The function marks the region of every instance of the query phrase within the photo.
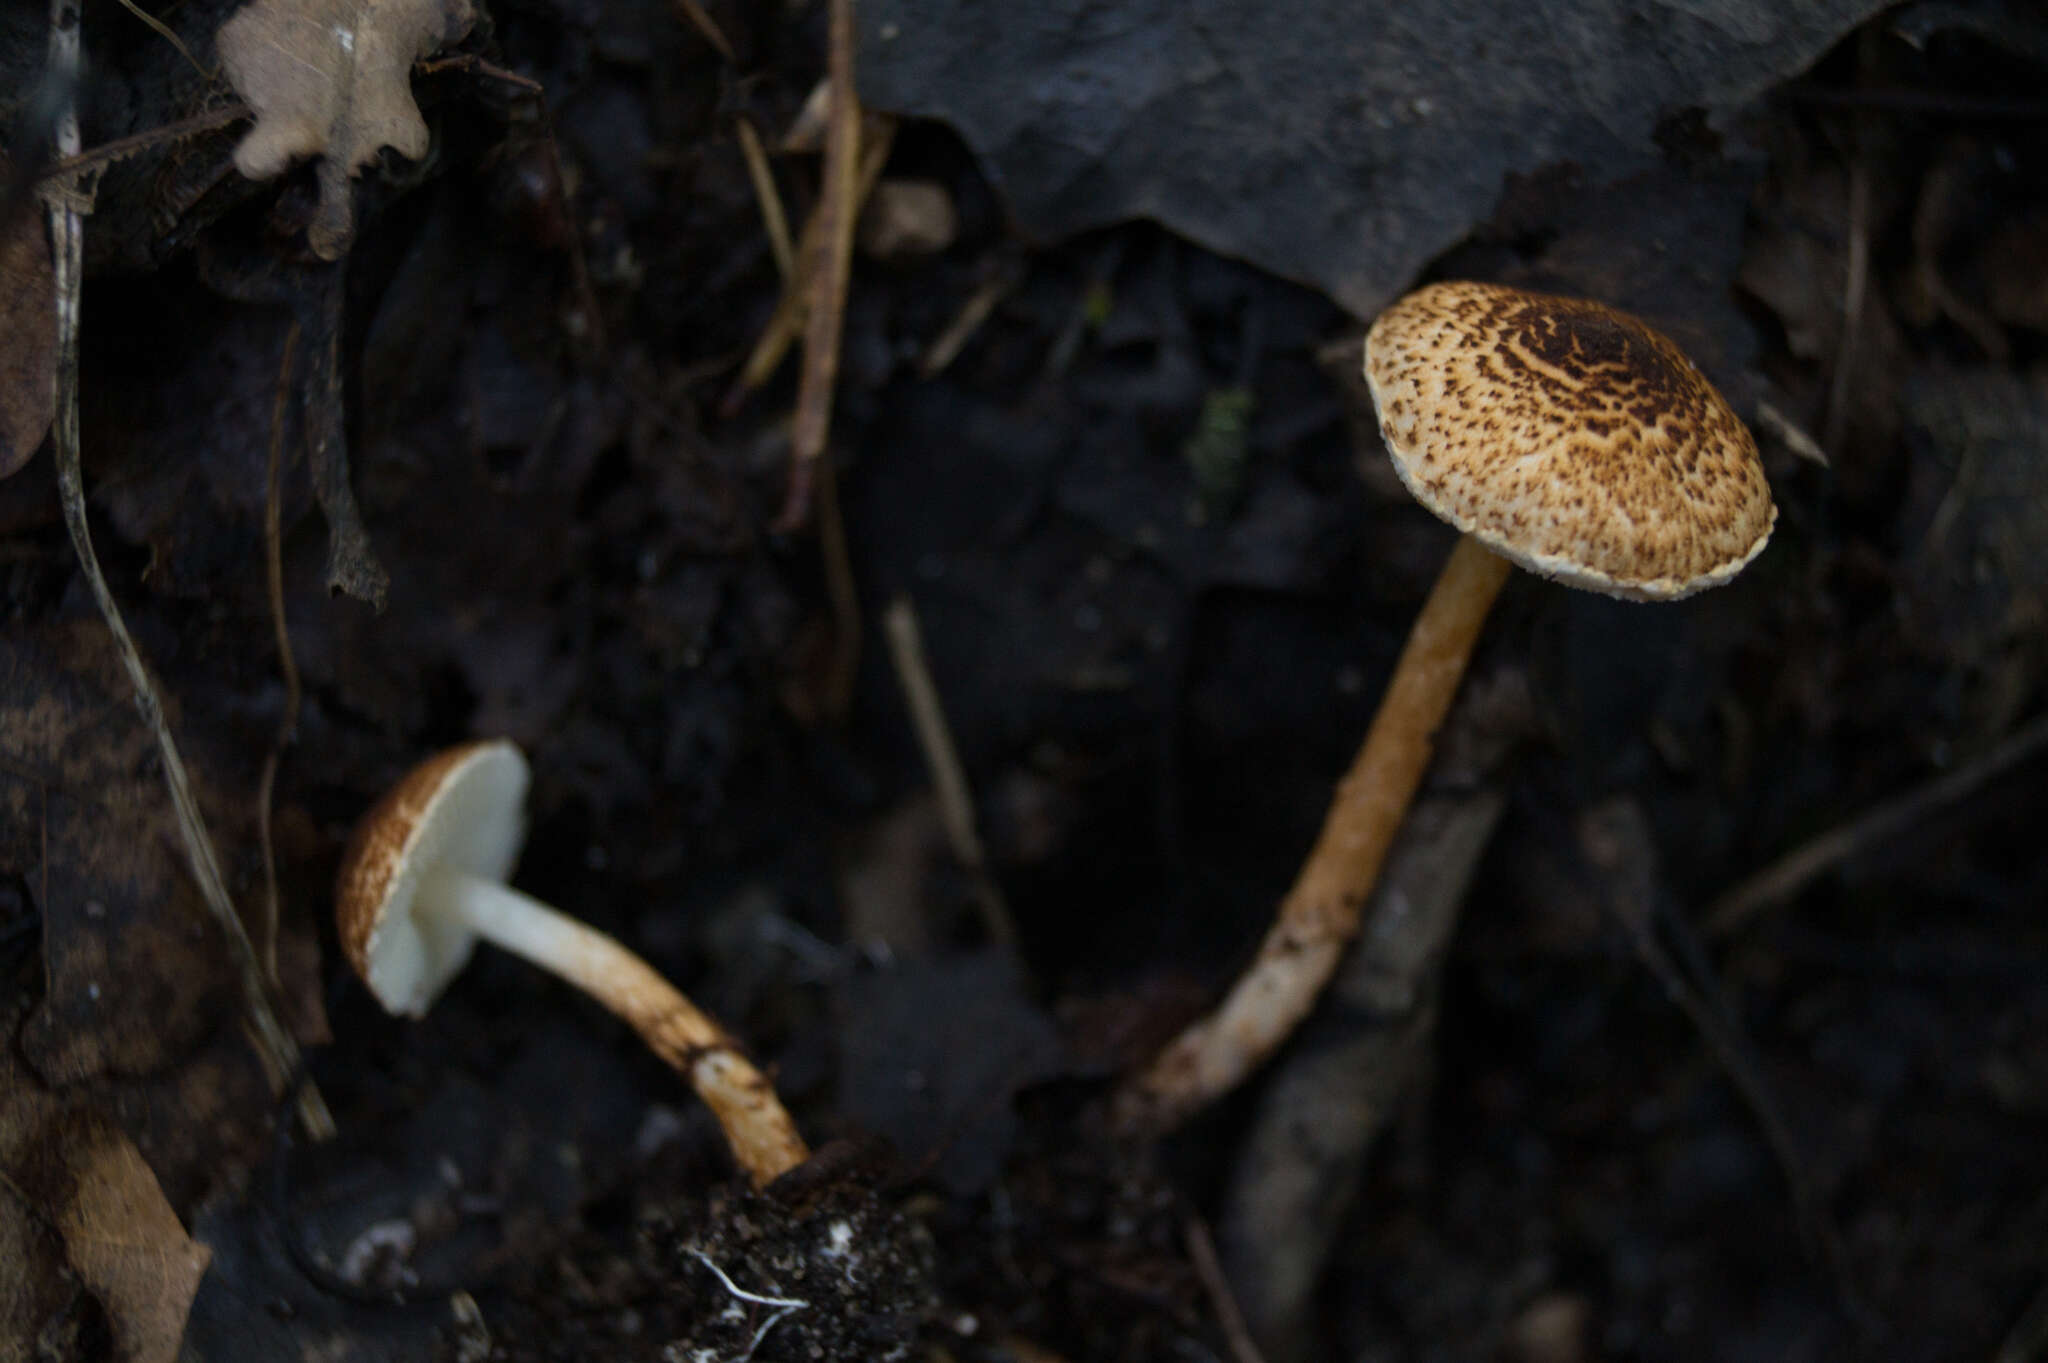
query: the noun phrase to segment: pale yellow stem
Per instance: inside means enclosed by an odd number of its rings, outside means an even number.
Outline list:
[[[1362,748],[1338,786],[1321,833],[1255,958],[1218,1009],[1184,1031],[1118,1095],[1118,1122],[1127,1130],[1161,1133],[1227,1092],[1278,1049],[1312,1007],[1359,924],[1360,914],[1430,760],[1435,735],[1452,701],[1486,617],[1512,566],[1468,536],[1460,538],[1416,621]]]

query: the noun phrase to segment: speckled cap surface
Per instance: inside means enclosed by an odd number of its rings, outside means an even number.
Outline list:
[[[1636,318],[1601,304],[1469,281],[1429,285],[1392,305],[1374,322],[1365,345],[1365,373],[1393,465],[1412,494],[1434,513],[1518,565],[1576,587],[1638,600],[1673,600],[1731,580],[1766,544],[1777,516],[1753,437],[1719,393],[1672,342]]]
[[[414,912],[421,878],[435,867],[447,867],[492,881],[505,881],[516,862],[525,833],[524,803],[531,775],[524,755],[510,741],[492,740],[461,745],[428,758],[406,774],[356,825],[337,872],[335,911],[339,942],[352,965],[388,1011],[418,1017],[466,963],[476,943],[467,925],[443,915]]]

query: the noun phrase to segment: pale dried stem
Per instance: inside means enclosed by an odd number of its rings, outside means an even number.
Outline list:
[[[114,640],[144,722],[156,742],[189,866],[203,899],[220,929],[241,984],[246,1022],[274,1090],[281,1093],[300,1068],[300,1050],[272,1008],[261,963],[226,888],[216,854],[178,748],[164,718],[162,703],[101,570],[92,544],[83,489],[80,437],[78,355],[84,206],[89,204],[90,188],[73,180],[53,182],[47,191],[57,299],[58,350],[57,401],[53,432],[56,468],[63,518],[93,595]],[[79,63],[79,0],[52,0],[51,65],[54,71],[76,73]],[[309,1135],[322,1141],[334,1135],[333,1121],[316,1087],[307,1079],[298,1088],[298,1113]],[[57,125],[58,156],[76,157],[81,145],[75,100],[68,103]]]
[[[718,53],[723,60],[730,64],[735,61],[735,51],[720,27],[698,0],[673,0],[683,16]]]
[[[804,328],[809,297],[805,274],[826,224],[822,203],[806,221],[794,256],[801,267],[797,277],[789,281],[774,312],[723,402],[723,412],[729,416],[737,411],[747,396],[768,382]],[[894,139],[895,122],[885,115],[868,119],[861,140],[854,217],[877,181]]]
[[[794,252],[786,213],[763,145],[757,132],[749,120],[743,117],[736,120],[736,132],[778,272],[786,287],[795,274]]]
[[[831,101],[823,160],[823,186],[817,212],[821,225],[806,264],[804,286],[809,298],[802,373],[791,437],[793,455],[800,461],[814,461],[824,453],[829,437],[832,402],[838,373],[845,299],[848,283],[859,188],[860,118],[854,79],[854,44],[852,0],[830,0],[828,71]]]
[[[919,376],[926,379],[935,378],[948,368],[977,333],[998,306],[1016,287],[1020,279],[1018,271],[1005,270],[986,280],[971,294],[948,324],[927,347],[919,360]]]
[[[261,774],[256,808],[265,890],[265,912],[258,949],[271,985],[278,984],[277,945],[280,911],[272,829],[274,786],[283,751],[294,738],[302,697],[301,684],[289,635],[284,599],[281,512],[283,450],[291,376],[301,329],[295,320],[287,331],[275,391],[267,469],[265,512],[265,551],[268,598],[279,665],[286,689],[279,725]]]
[[[1415,623],[1367,738],[1337,790],[1323,829],[1252,963],[1217,1010],[1187,1029],[1118,1095],[1117,1119],[1126,1130],[1156,1134],[1170,1129],[1231,1089],[1275,1052],[1312,1008],[1358,926],[1360,914],[1431,757],[1434,736],[1450,705],[1491,606],[1511,568],[1507,563],[1468,536],[1461,537]]]
[[[1006,902],[987,867],[985,851],[978,833],[973,795],[928,665],[916,610],[907,596],[897,596],[884,611],[883,624],[891,658],[939,804],[942,824],[954,856],[975,880],[977,906],[991,942],[1014,949],[1018,936]]]

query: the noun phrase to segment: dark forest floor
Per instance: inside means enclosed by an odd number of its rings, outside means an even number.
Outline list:
[[[823,10],[712,5],[739,54],[730,65],[667,6],[508,3],[465,47],[542,85],[547,102],[473,64],[418,75],[434,153],[367,173],[344,275],[303,255],[313,176],[232,182],[224,130],[116,166],[89,223],[80,376],[91,523],[115,595],[158,678],[244,917],[266,901],[258,791],[273,753],[279,997],[340,1136],[295,1136],[237,1024],[236,981],[189,880],[152,746],[64,532],[48,450],[0,486],[0,1000],[9,1038],[0,1090],[1,1358],[1247,1360],[1226,1324],[1241,1299],[1270,1359],[2031,1359],[2048,1354],[2048,763],[2024,760],[2048,694],[2048,30],[2011,15],[1909,41],[1882,15],[1719,134],[1680,124],[1659,166],[1612,181],[1570,165],[1510,179],[1493,211],[1426,271],[1605,297],[1670,329],[1757,429],[1781,514],[1772,546],[1735,584],[1670,608],[1620,604],[1518,576],[1489,625],[1432,797],[1485,823],[1451,876],[1457,934],[1383,1051],[1347,1052],[1375,1022],[1334,1009],[1252,1089],[1156,1145],[1114,1140],[1101,1117],[1114,1078],[1208,1003],[1247,957],[1310,839],[1451,537],[1389,475],[1355,371],[1362,323],[1323,297],[1142,222],[1031,244],[952,130],[903,120],[882,181],[935,184],[956,220],[929,252],[869,239],[854,257],[829,460],[806,524],[783,530],[798,359],[739,404],[727,397],[781,290],[736,126],[778,140],[825,69]],[[516,960],[486,951],[424,1021],[383,1016],[336,952],[329,884],[353,819],[421,756],[481,734],[515,738],[536,771],[521,887],[620,936],[730,1025],[765,1062],[821,1156],[767,1194],[746,1192],[689,1092],[610,1017]],[[332,362],[367,541],[391,581],[383,612],[328,590],[303,395]],[[952,855],[881,620],[908,600],[975,799],[988,880]],[[1290,1127],[1377,1103],[1376,1140],[1314,1170],[1317,1229],[1283,1244],[1250,1226]],[[1717,900],[1770,862],[1958,771],[1965,776],[1754,913],[1716,913]],[[95,12],[86,38],[111,78],[88,106],[86,144],[151,124],[149,34]],[[273,411],[283,411],[282,605],[302,698],[291,743],[264,556]],[[794,221],[817,200],[817,157],[771,155]],[[977,294],[993,305],[943,368],[928,349]],[[11,21],[8,63],[34,70],[41,14]],[[1373,1055],[1304,1105],[1328,1055]],[[1014,947],[990,937],[990,882],[1016,925]],[[836,515],[846,536],[842,579],[816,527]],[[1790,1164],[1759,1120],[1758,1090],[1782,1118]]]

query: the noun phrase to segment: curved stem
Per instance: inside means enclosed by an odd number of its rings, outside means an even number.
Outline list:
[[[1117,1096],[1117,1118],[1124,1129],[1156,1133],[1170,1128],[1231,1089],[1278,1048],[1311,1008],[1358,926],[1359,916],[1430,759],[1434,736],[1455,694],[1479,632],[1512,566],[1467,535],[1459,540],[1414,625],[1365,741],[1336,792],[1321,833],[1253,961],[1217,1010],[1184,1031]]]
[[[685,1077],[716,1116],[737,1161],[759,1188],[808,1158],[808,1149],[770,1083],[719,1025],[640,958],[611,937],[508,886],[459,871],[440,869],[431,872],[419,895],[454,914],[476,934],[577,986],[633,1028],[656,1054]]]

